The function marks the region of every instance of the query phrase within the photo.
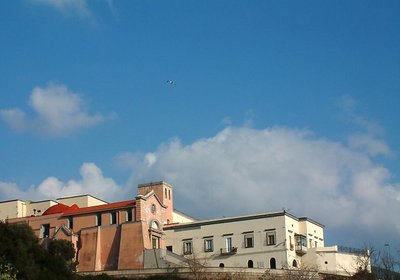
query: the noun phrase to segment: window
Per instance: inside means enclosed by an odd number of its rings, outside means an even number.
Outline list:
[[[318,247],[318,242],[316,240],[314,243],[315,246],[313,247]]]
[[[248,262],[248,268],[253,268],[254,266],[253,262],[254,261],[250,260]]]
[[[267,246],[274,245],[276,244],[276,235],[275,231],[270,231],[266,233],[266,240]]]
[[[168,190],[168,198],[171,199],[171,192],[172,191]]]
[[[157,205],[153,204],[151,206],[151,213],[154,214],[156,213],[156,206]]]
[[[192,254],[192,241],[184,241],[183,244],[183,254],[186,255]]]
[[[276,259],[275,258],[271,258],[270,261],[270,269],[276,269]]]
[[[289,238],[289,242],[290,250],[294,250],[294,245],[292,241],[292,237],[290,234]]]
[[[40,234],[40,238],[48,238],[50,234],[50,224],[43,224],[41,225]]]
[[[224,268],[224,263],[220,263],[219,266],[220,268]]]
[[[101,213],[98,213],[96,216],[96,226],[101,226],[102,224],[102,217]]]
[[[213,252],[213,239],[205,239],[204,242],[204,251],[207,252]]]
[[[293,267],[297,268],[297,261],[295,260],[293,260],[292,265]]]
[[[159,247],[159,238],[155,236],[153,236],[152,239],[152,248],[154,249],[158,249]]]
[[[68,217],[67,222],[67,226],[68,228],[73,229],[73,217]]]
[[[132,208],[131,208],[127,210],[126,211],[126,220],[127,222],[131,222],[132,220]]]
[[[160,229],[159,225],[157,221],[153,220],[150,224],[150,226],[152,229],[156,229],[156,230]]]
[[[117,214],[116,212],[112,212],[111,214],[110,212],[110,224],[117,224]]]
[[[247,234],[244,236],[244,240],[245,248],[250,248],[254,247],[254,234]]]
[[[165,187],[165,198],[167,198],[167,189]]]
[[[232,252],[233,247],[232,244],[232,237],[227,237],[226,240],[226,251],[227,253]]]

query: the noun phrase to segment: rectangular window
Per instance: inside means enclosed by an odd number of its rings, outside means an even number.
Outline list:
[[[231,252],[233,248],[232,243],[232,237],[227,237],[226,240],[226,252]]]
[[[111,214],[110,212],[110,224],[117,224],[117,214],[116,212],[112,212]]]
[[[67,227],[71,229],[73,229],[73,217],[68,217],[67,223]]]
[[[101,213],[97,213],[96,218],[96,226],[101,226],[102,224],[102,214]]]
[[[183,244],[183,254],[186,255],[192,254],[192,241],[184,241]]]
[[[127,222],[131,222],[132,220],[132,208],[131,208],[127,210],[126,213],[126,220]]]
[[[213,252],[213,239],[205,239],[204,242],[204,251],[207,252]]]
[[[245,248],[253,248],[254,246],[254,234],[246,234],[244,237],[244,242]]]
[[[266,240],[267,246],[274,245],[276,244],[276,233],[275,231],[271,231],[266,233]]]
[[[159,238],[154,236],[152,238],[152,248],[154,249],[158,249],[159,247]]]
[[[48,238],[50,234],[50,224],[43,224],[41,225],[40,234],[40,238]]]

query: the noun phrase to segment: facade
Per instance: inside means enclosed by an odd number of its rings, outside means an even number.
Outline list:
[[[108,203],[91,195],[85,194],[87,195],[82,195],[69,197],[59,198],[56,200],[49,200],[37,201],[23,200],[17,199],[0,202],[0,220],[4,221],[5,219],[19,218],[29,216],[39,216],[50,207],[61,203],[70,206],[75,204],[79,207],[86,207],[100,205]]]
[[[305,217],[299,218],[285,211],[267,213],[198,221],[191,217],[173,209],[173,190],[171,185],[162,181],[148,184],[139,184],[136,199],[112,203],[107,203],[91,196],[77,196],[42,202],[26,202],[19,200],[0,202],[0,214],[10,223],[26,223],[30,225],[41,242],[46,242],[50,239],[66,239],[74,244],[80,272],[103,271],[186,266],[185,259],[195,259],[208,267],[234,267],[266,269],[279,269],[283,268],[296,269],[305,265],[321,272],[344,275],[356,272],[358,254],[341,251],[337,246],[325,247],[324,238],[324,225]],[[36,207],[36,212],[32,215],[32,205]]]
[[[197,259],[202,259],[209,265],[213,267],[237,267],[260,268],[278,269],[292,267],[298,267],[302,260],[302,256],[307,253],[308,248],[319,247],[324,247],[323,225],[306,218],[297,218],[285,211],[217,219],[174,225],[166,225],[163,230],[166,234],[165,243],[167,249],[179,255],[196,256]]]

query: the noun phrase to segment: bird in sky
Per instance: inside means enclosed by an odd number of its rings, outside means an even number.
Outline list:
[[[167,80],[166,83],[170,85],[176,85],[176,83],[172,80]]]

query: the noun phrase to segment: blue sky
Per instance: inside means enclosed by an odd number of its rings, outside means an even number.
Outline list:
[[[399,249],[400,222],[392,218],[400,214],[400,128],[398,124],[400,107],[400,1],[144,1],[27,0],[23,1],[1,1],[0,6],[0,200],[17,198],[44,199],[89,192],[110,202],[135,197],[137,183],[164,180],[174,185],[176,208],[200,218],[207,218],[288,209],[295,215],[308,216],[326,225],[326,243],[352,246],[392,244]],[[171,78],[175,85],[166,83]]]

